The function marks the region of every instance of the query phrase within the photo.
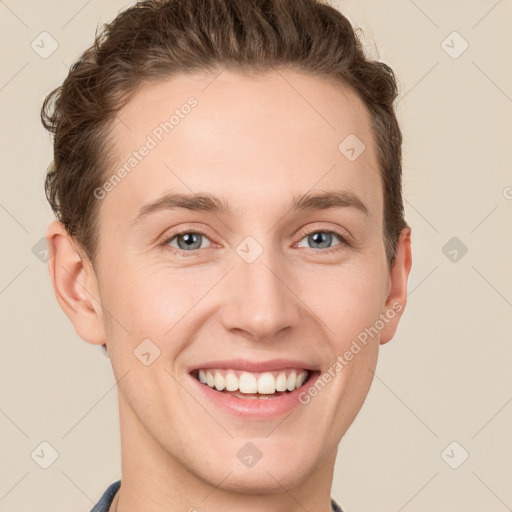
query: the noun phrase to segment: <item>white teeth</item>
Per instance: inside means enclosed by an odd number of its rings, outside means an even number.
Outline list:
[[[257,392],[261,394],[273,394],[276,390],[275,379],[271,373],[265,373],[260,376],[257,382]]]
[[[224,378],[220,373],[216,372],[214,376],[214,381],[215,387],[218,391],[222,391],[225,387],[225,380]]]
[[[281,372],[278,376],[276,380],[276,391],[281,392],[286,391],[287,389],[287,378],[285,373]]]
[[[226,384],[226,390],[229,391],[237,391],[239,386],[239,382],[237,376],[232,373],[228,373],[225,378]]]
[[[294,371],[292,371],[288,377],[287,380],[287,387],[288,391],[292,391],[295,389],[296,383],[296,372]]]
[[[247,372],[243,372],[239,379],[239,391],[242,393],[257,393],[257,381],[254,375]]]
[[[297,378],[296,384],[296,388],[299,388],[305,381],[307,376],[304,374],[300,374]]]
[[[239,376],[232,370],[204,370],[200,369],[198,373],[199,381],[204,384],[219,391],[224,390],[234,392],[238,391],[243,394],[252,394],[257,393],[265,395],[270,395],[278,392],[293,391],[303,385],[308,376],[308,371],[282,371],[278,373],[265,372],[260,374],[254,374],[250,372],[239,372]]]

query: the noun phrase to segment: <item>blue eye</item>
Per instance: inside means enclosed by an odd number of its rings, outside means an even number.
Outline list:
[[[331,250],[325,250],[322,252],[331,252],[334,250],[340,250],[339,246],[349,246],[348,240],[346,236],[334,231],[326,230],[317,230],[311,232],[299,241],[299,245],[303,240],[307,240],[310,243],[317,244],[321,247],[313,247],[311,248],[329,249]],[[336,244],[332,249],[330,245],[333,241],[333,237],[339,239],[340,243]]]
[[[187,252],[203,248],[202,245],[202,241],[207,238],[204,234],[197,232],[190,231],[177,234],[170,238],[165,241],[165,244],[176,249]],[[176,240],[178,247],[172,246],[170,243]]]
[[[171,251],[173,253],[185,257],[198,255],[198,250],[211,247],[203,245],[203,242],[211,240],[203,233],[189,230],[184,230],[164,240],[160,245]],[[347,236],[339,232],[328,230],[317,230],[305,234],[299,242],[299,245],[304,240],[311,244],[316,245],[316,247],[310,247],[310,249],[320,249],[316,251],[323,254],[338,251],[350,246]],[[339,244],[331,245],[338,238]]]

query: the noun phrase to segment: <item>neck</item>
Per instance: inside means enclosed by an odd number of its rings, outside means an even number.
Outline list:
[[[254,467],[246,468],[240,464],[226,463],[213,459],[220,464],[212,468],[212,460],[208,459],[208,466],[197,458],[200,449],[193,450],[177,444],[172,453],[156,441],[147,431],[120,396],[119,400],[121,433],[122,482],[108,512],[133,512],[144,510],[155,512],[196,512],[206,509],[210,512],[225,512],[243,510],[247,512],[259,512],[271,510],[277,512],[331,512],[330,495],[337,449],[333,450],[327,457],[316,463],[311,472],[299,473],[304,476],[297,479],[298,469],[292,475],[279,473],[279,461],[268,460],[265,466],[263,457]],[[239,439],[233,441],[233,454],[244,443]],[[211,450],[214,443],[208,445]]]

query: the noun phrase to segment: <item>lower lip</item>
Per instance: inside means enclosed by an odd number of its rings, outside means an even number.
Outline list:
[[[199,388],[201,393],[220,409],[236,415],[254,419],[261,418],[265,419],[278,417],[291,412],[295,407],[304,405],[299,400],[299,395],[309,388],[316,380],[321,373],[316,371],[311,373],[307,381],[299,388],[278,397],[263,399],[258,398],[254,399],[246,399],[237,397],[227,393],[217,391],[202,383],[192,375],[189,376]]]

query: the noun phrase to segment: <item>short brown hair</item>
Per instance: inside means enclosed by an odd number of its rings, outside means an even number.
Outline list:
[[[99,203],[94,194],[113,162],[109,158],[109,128],[116,115],[142,85],[153,80],[161,80],[183,72],[226,69],[242,72],[260,72],[288,68],[315,76],[328,78],[355,90],[370,112],[384,194],[383,234],[388,267],[394,263],[399,234],[406,225],[402,197],[402,136],[394,110],[394,102],[398,93],[394,72],[385,63],[368,59],[363,48],[350,23],[338,10],[321,0],[145,0],[120,13],[96,35],[95,42],[72,66],[64,82],[47,96],[41,110],[42,123],[54,136],[54,158],[48,169],[45,182],[46,196],[53,210],[66,229],[80,244],[93,264],[98,245],[97,228]]]

